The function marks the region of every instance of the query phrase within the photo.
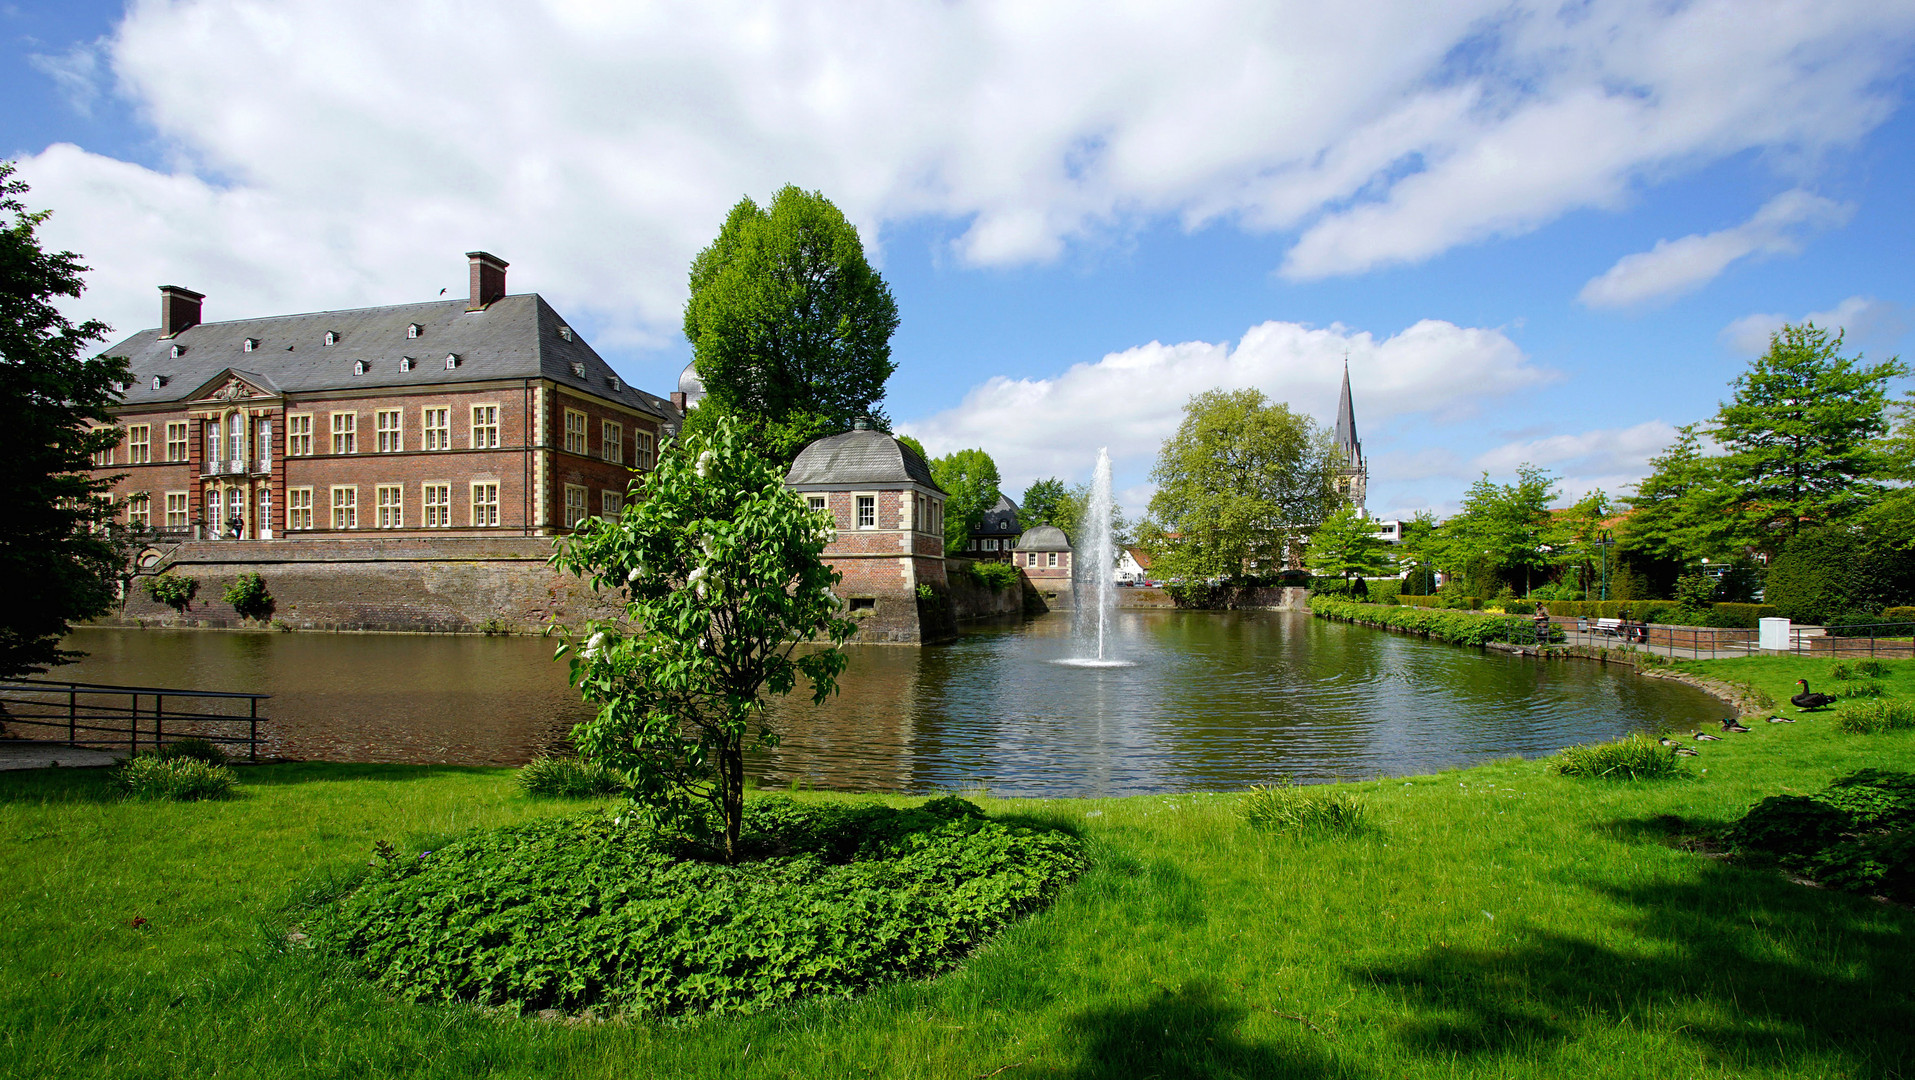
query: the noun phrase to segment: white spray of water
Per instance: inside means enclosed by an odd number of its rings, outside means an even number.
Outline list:
[[[1081,543],[1077,571],[1081,583],[1088,588],[1095,628],[1095,660],[1106,660],[1106,637],[1115,601],[1114,588],[1115,553],[1111,525],[1113,503],[1112,488],[1112,468],[1107,448],[1101,448],[1097,461],[1084,521],[1080,522]]]

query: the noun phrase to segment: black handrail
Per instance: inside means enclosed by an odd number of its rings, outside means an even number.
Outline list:
[[[258,760],[259,702],[273,696],[268,694],[33,680],[0,681],[0,700],[16,706],[4,717],[8,723],[67,729],[67,745],[81,746],[80,732],[103,732],[125,737],[129,754],[138,754],[140,735],[140,696],[152,696],[151,739],[155,750],[165,743],[166,697],[247,700],[247,715],[178,710],[170,714],[175,723],[246,723],[249,731],[244,737],[201,733],[184,736],[215,743],[247,744],[249,760]],[[79,701],[82,695],[126,697],[128,703],[123,707]],[[81,724],[81,720],[106,720],[126,718],[126,728]],[[17,711],[21,707],[51,709],[47,713]],[[86,743],[115,743],[117,739],[85,739]],[[63,720],[57,697],[63,693],[66,697]],[[49,694],[57,700],[43,700]]]

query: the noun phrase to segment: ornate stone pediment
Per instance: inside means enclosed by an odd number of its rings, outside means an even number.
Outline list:
[[[259,406],[275,403],[280,396],[275,388],[262,384],[259,380],[229,369],[220,373],[201,387],[190,399],[190,406],[203,409],[224,407],[237,403]]]

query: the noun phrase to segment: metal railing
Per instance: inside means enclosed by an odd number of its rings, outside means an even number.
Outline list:
[[[1600,626],[1595,618],[1557,618],[1569,644],[1649,651],[1679,659],[1711,659],[1756,655],[1791,655],[1819,658],[1915,658],[1915,623],[1892,623],[1846,627],[1791,626],[1788,650],[1761,650],[1758,630],[1739,628],[1715,628],[1654,624],[1625,623],[1615,626]]]
[[[53,730],[68,746],[126,747],[129,756],[139,752],[142,736],[155,751],[166,741],[196,739],[220,745],[246,746],[248,759],[257,761],[260,739],[259,703],[272,695],[247,693],[31,680],[0,682],[0,718],[8,726],[20,725]],[[213,711],[222,705],[235,711]]]

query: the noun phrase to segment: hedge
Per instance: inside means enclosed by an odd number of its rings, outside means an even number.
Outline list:
[[[1398,595],[1395,599],[1398,604],[1422,608],[1462,610],[1460,609],[1479,610],[1484,605],[1480,597],[1464,597],[1460,602],[1463,608],[1455,608],[1444,598],[1436,596],[1422,596]]]
[[[1777,613],[1776,606],[1768,604],[1717,602],[1712,606],[1712,612],[1717,618],[1711,620],[1712,625],[1734,625],[1752,629],[1758,628],[1760,619],[1766,617],[1775,617]],[[1728,623],[1730,619],[1734,619],[1733,624]]]
[[[1419,607],[1378,605],[1314,598],[1310,602],[1312,612],[1320,617],[1374,625],[1416,633],[1460,644],[1481,645],[1493,642],[1531,644],[1536,641],[1535,622],[1526,616],[1489,615],[1453,610],[1432,610]],[[1560,640],[1560,630],[1552,627],[1552,640]]]

